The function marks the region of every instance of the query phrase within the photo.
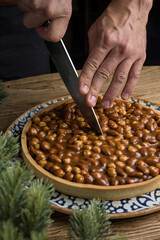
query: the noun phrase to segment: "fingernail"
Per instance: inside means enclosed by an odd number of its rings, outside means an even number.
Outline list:
[[[125,100],[129,99],[129,95],[130,94],[126,93],[122,95],[122,98]]]
[[[90,105],[95,105],[97,100],[97,98],[95,96],[91,95],[88,97],[88,101],[92,104]]]
[[[87,85],[83,85],[84,86],[80,86],[82,87],[80,88],[82,93],[85,94],[87,94],[89,89]]]
[[[113,105],[113,103],[112,103],[108,100],[104,101],[101,103],[101,104],[103,108],[111,108]]]

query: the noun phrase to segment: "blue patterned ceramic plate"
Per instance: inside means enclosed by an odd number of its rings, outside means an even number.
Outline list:
[[[107,201],[107,206],[105,211],[109,213],[110,217],[115,219],[133,217],[143,215],[154,212],[160,210],[160,188],[153,191],[134,198],[126,199],[115,201]],[[90,201],[86,199],[83,199],[66,195],[56,191],[54,195],[50,200],[55,210],[65,213],[70,214],[75,208],[90,204]],[[62,98],[58,98],[38,105],[32,108],[23,114],[10,125],[6,132],[11,135],[16,136],[20,136],[22,132],[24,126],[29,119],[36,113],[42,109],[47,107],[52,104],[55,104],[56,102],[66,100],[71,98],[70,95]],[[160,107],[159,105],[142,100],[141,99],[131,98],[130,101],[135,101],[144,105],[152,108],[156,110],[160,111]]]

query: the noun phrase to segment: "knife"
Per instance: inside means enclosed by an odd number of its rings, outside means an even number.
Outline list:
[[[58,42],[53,42],[45,41],[45,43],[49,51],[50,56],[53,62],[61,76],[63,81],[72,97],[77,106],[85,120],[90,126],[98,135],[103,134],[102,130],[96,115],[94,109],[86,104],[85,95],[80,94],[79,89],[79,79],[78,74],[75,68],[67,50],[62,39]]]

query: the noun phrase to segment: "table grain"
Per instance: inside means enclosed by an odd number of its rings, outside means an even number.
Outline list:
[[[9,95],[8,100],[4,107],[0,107],[0,131],[5,131],[14,120],[27,110],[34,106],[46,101],[69,94],[61,79],[58,73],[54,73],[52,74],[44,75],[26,78],[5,82],[4,81],[4,86]],[[118,232],[122,233],[129,240],[160,240],[160,211],[143,216],[125,219],[112,220],[112,232],[111,236],[114,236]],[[137,84],[132,96],[150,101],[154,103],[160,104],[160,66],[147,66],[143,67],[140,78]],[[48,228],[49,240],[65,240],[69,239],[69,225],[68,223],[69,215],[57,212],[53,212],[52,218],[54,221],[50,227]],[[111,78],[110,78],[103,87],[102,92],[105,92],[110,82]]]

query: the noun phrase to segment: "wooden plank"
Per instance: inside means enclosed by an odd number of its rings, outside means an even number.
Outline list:
[[[159,212],[148,215],[134,218],[117,220],[111,220],[112,223],[111,228],[112,232],[110,236],[112,237],[119,233],[121,234],[129,240],[159,240],[160,238],[160,212]],[[65,240],[69,239],[69,216],[65,214],[56,212],[53,215],[53,219],[54,221],[48,230],[49,240]]]
[[[18,117],[24,112],[34,106],[43,102],[59,97],[63,96],[68,94],[68,91],[65,86],[58,73],[54,73],[56,74],[51,74],[32,77],[10,81],[3,83],[9,95],[8,103],[1,109],[0,114],[0,131],[4,130]],[[159,80],[160,76],[160,66],[155,66],[151,67],[144,67],[142,71],[141,76],[133,94],[134,97],[144,98],[143,99],[158,103],[160,104],[160,96],[159,92],[160,82]],[[106,92],[105,91],[110,83],[111,77],[102,88],[102,92]]]

